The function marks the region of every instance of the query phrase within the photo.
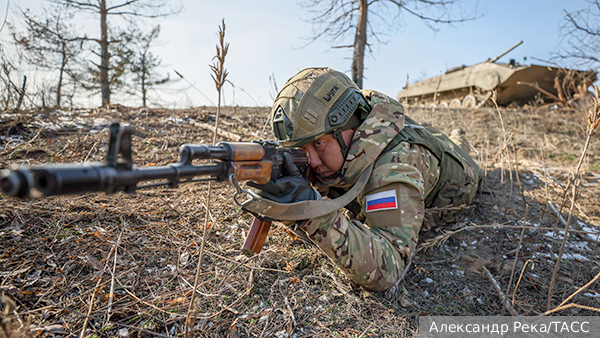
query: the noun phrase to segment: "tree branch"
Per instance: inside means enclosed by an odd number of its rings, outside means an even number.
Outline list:
[[[108,12],[114,9],[124,7],[137,2],[140,0],[129,0],[131,1],[126,1],[125,3],[118,5],[113,6],[106,9],[107,11]]]
[[[89,3],[84,3],[79,1],[69,0],[48,0],[52,3],[55,3],[61,5],[78,9],[87,10],[99,10],[100,8],[99,6],[88,2]]]

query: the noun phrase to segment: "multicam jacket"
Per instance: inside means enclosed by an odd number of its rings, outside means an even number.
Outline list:
[[[352,279],[369,290],[382,291],[391,287],[399,280],[415,250],[419,233],[424,224],[439,223],[452,220],[456,214],[448,211],[426,220],[425,207],[440,207],[470,203],[475,195],[479,178],[479,169],[471,159],[467,161],[453,149],[458,147],[441,134],[438,138],[450,145],[446,150],[461,161],[460,169],[444,176],[440,168],[441,157],[423,145],[398,140],[398,134],[405,128],[423,128],[405,116],[402,105],[386,95],[372,91],[362,91],[373,109],[362,125],[355,131],[348,155],[338,178],[326,185],[320,183],[317,187],[321,193],[334,197],[349,189],[368,166],[375,161],[375,165],[368,183],[356,199],[355,207],[346,206],[354,212],[345,213],[341,210],[309,220],[299,227]],[[448,182],[438,183],[442,179]]]

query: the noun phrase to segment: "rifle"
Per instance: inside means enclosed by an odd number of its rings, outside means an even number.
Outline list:
[[[283,176],[284,153],[289,152],[301,173],[305,176],[308,170],[308,159],[303,151],[295,148],[289,149],[279,147],[279,142],[264,140],[249,142],[221,142],[215,145],[185,144],[180,147],[180,161],[163,166],[135,167],[132,163],[132,145],[131,136],[134,128],[127,124],[111,123],[109,127],[110,134],[108,151],[104,161],[79,164],[72,163],[28,166],[13,166],[9,169],[4,169],[0,174],[0,188],[5,195],[22,199],[91,192],[114,193],[120,191],[133,194],[135,190],[160,186],[175,188],[181,183],[186,183],[213,180],[222,182],[228,180],[241,192],[238,182],[250,180],[262,185]],[[255,216],[242,248],[246,254],[258,254],[261,250],[271,225],[271,221]],[[212,160],[209,164],[193,165],[193,160]],[[139,182],[162,180],[161,181],[138,186]]]

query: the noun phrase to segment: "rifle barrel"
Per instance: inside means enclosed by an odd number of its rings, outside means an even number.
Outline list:
[[[182,179],[188,179],[199,176],[221,176],[226,170],[227,164],[223,162],[196,166],[187,164],[176,163],[165,166],[145,167],[135,167],[130,170],[120,170],[100,162],[101,163],[77,164],[64,164],[30,167],[24,166],[11,170],[5,170],[0,177],[0,188],[6,195],[14,197],[38,197],[56,195],[74,194],[88,192],[106,192],[110,193],[118,191],[134,192],[138,182],[163,179],[176,184]]]

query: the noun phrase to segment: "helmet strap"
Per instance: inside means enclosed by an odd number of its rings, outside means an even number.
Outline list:
[[[344,163],[349,152],[349,148],[346,144],[343,138],[342,133],[339,129],[333,131],[333,135],[340,145],[343,157]],[[342,181],[347,179],[342,175],[341,175],[342,171],[341,169],[336,172],[326,177],[323,177],[317,174],[315,174],[316,177],[321,183],[326,184],[330,183],[332,179],[333,180],[341,176],[342,176]]]
[[[333,131],[333,135],[338,142],[340,146],[341,150],[344,160],[345,160],[347,156],[349,151],[349,147],[346,144],[344,139],[343,138],[342,133],[339,129],[335,129],[337,130]]]

